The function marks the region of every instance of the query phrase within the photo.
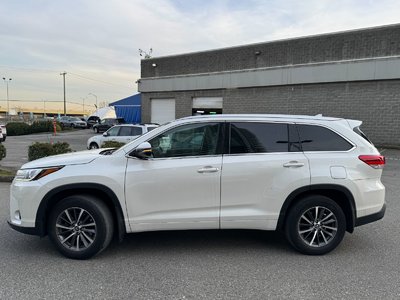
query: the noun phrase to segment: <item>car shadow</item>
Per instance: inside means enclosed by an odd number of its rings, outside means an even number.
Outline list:
[[[285,239],[283,233],[270,231],[252,230],[188,230],[186,231],[169,231],[147,232],[126,234],[121,243],[114,241],[107,252],[112,255],[118,252],[154,253],[177,252],[185,252],[190,253],[194,251],[199,252],[207,252],[212,251],[215,253],[222,253],[238,251],[238,252],[263,249],[262,250],[282,253],[286,251],[291,252],[292,250]]]

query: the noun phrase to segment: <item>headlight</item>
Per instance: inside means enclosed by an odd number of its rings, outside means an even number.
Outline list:
[[[30,169],[24,169],[18,170],[15,179],[21,181],[28,181],[37,180],[41,178],[57,171],[64,167],[63,166],[59,166],[57,167],[44,168]]]

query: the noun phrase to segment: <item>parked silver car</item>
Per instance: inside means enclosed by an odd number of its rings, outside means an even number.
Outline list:
[[[60,123],[62,127],[82,128],[86,128],[87,127],[87,123],[79,118],[78,117],[62,116],[59,120]]]

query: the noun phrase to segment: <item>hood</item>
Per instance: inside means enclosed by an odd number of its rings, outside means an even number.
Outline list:
[[[38,168],[45,167],[60,166],[71,165],[86,164],[91,162],[102,155],[99,153],[106,149],[95,149],[95,150],[75,152],[46,157],[35,160],[27,163],[22,166],[21,169]]]

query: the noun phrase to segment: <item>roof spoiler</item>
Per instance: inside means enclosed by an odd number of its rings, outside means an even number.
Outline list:
[[[349,119],[346,119],[346,120],[350,127],[352,129],[356,128],[362,125],[362,121]]]

